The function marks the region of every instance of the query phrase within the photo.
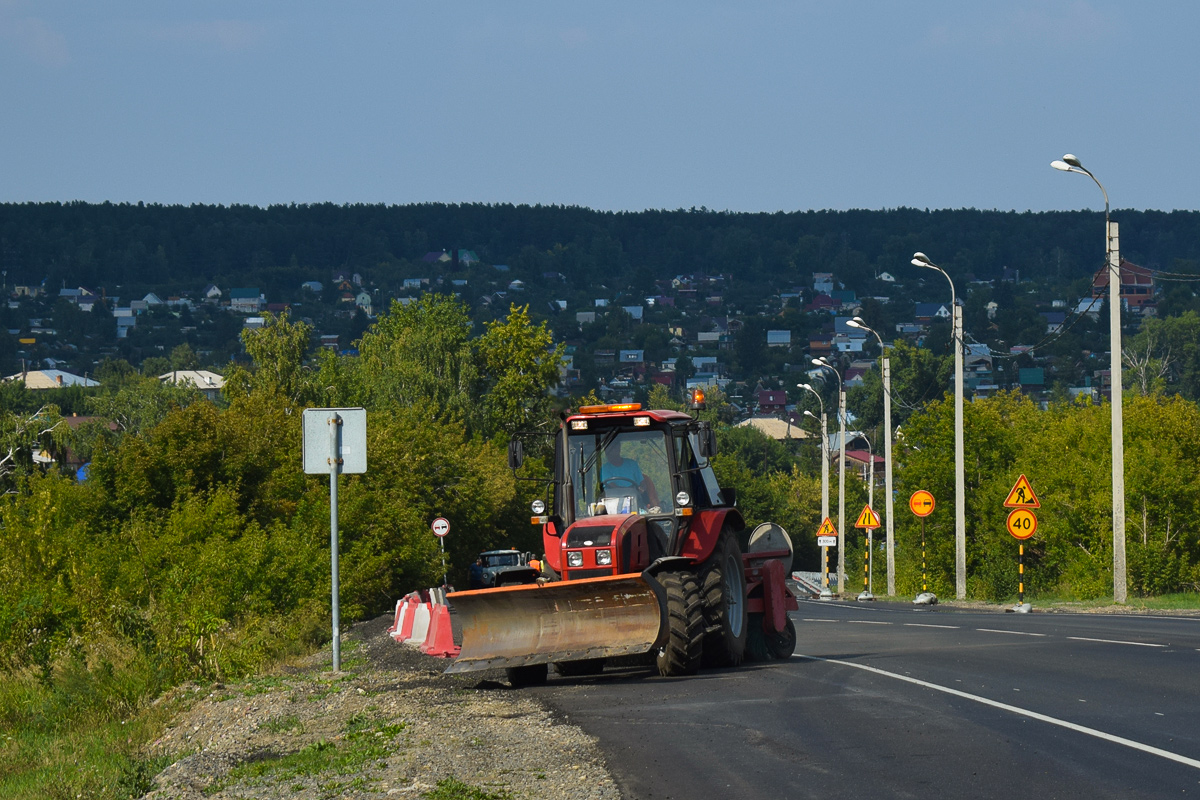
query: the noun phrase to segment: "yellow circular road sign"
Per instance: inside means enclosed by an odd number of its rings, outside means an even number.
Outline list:
[[[1033,536],[1037,529],[1038,521],[1033,511],[1027,508],[1017,508],[1009,513],[1006,522],[1006,526],[1009,533],[1018,540],[1024,540]]]
[[[930,515],[934,509],[935,505],[935,501],[933,495],[926,490],[917,490],[910,498],[909,503],[910,509],[915,516],[920,517],[925,517]]]

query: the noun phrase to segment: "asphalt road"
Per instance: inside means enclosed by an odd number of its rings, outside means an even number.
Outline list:
[[[599,740],[626,798],[919,798],[1112,798],[1200,796],[1200,619],[1121,615],[975,613],[884,604],[802,602],[794,617],[798,632],[797,654],[788,660],[704,672],[687,679],[662,679],[643,669],[610,670],[598,678],[552,678],[535,692]]]

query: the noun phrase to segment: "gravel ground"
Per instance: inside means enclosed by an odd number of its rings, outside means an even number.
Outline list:
[[[273,674],[236,684],[180,688],[180,693],[200,696],[151,747],[151,752],[178,758],[155,778],[154,799],[263,798],[422,797],[443,780],[454,779],[486,792],[482,797],[619,800],[620,794],[607,770],[596,741],[554,714],[529,694],[509,687],[500,670],[451,677],[440,674],[449,661],[425,656],[415,648],[395,643],[386,632],[391,615],[358,626],[343,635],[341,675],[332,674],[328,649]]]

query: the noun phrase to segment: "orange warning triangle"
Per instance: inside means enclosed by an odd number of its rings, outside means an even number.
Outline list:
[[[1040,503],[1030,483],[1024,474],[1021,474],[1008,495],[1003,505],[1010,508],[1040,508]]]
[[[837,536],[837,531],[830,518],[826,517],[821,524],[817,532],[817,536]]]
[[[855,528],[877,528],[881,526],[880,518],[877,514],[869,505],[865,505],[855,524]]]

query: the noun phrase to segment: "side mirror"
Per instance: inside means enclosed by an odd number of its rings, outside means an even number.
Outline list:
[[[706,460],[717,454],[717,444],[715,431],[708,422],[701,422],[698,429],[697,434],[699,449],[699,455]]]
[[[520,468],[523,463],[524,454],[523,453],[523,443],[518,439],[512,439],[508,444],[508,466],[514,471]]]
[[[732,506],[736,506],[736,497],[737,493],[735,488],[729,487],[723,487],[721,490],[721,496],[725,505]]]

